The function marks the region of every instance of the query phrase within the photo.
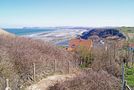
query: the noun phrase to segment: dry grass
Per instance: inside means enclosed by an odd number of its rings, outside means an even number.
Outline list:
[[[48,87],[50,88],[45,90],[120,90],[120,84],[118,79],[111,75],[110,75],[105,71],[101,70],[97,72],[92,70],[93,69],[88,69],[90,70],[83,70],[83,72],[78,74],[79,75],[75,75],[77,76],[73,78],[62,82],[57,82],[54,86]]]
[[[93,68],[93,70],[98,71],[101,69],[108,72],[110,74],[118,78],[121,76],[121,64],[120,53],[119,55],[118,51],[115,51],[111,48],[109,48],[106,52],[104,48],[97,48],[97,51],[96,48],[94,51],[93,49],[94,56],[94,60],[91,65],[91,68]]]
[[[8,35],[13,36],[13,34],[9,33],[2,29],[0,29],[0,35],[6,35],[10,36]]]
[[[87,68],[91,68],[96,71],[99,71],[101,69],[108,72],[110,74],[118,78],[119,77],[121,76],[121,66],[120,66],[122,61],[120,60],[122,60],[121,57],[123,52],[118,49],[120,49],[119,47],[115,45],[116,44],[112,42],[112,44],[111,42],[108,46],[107,44],[107,50],[105,50],[105,47],[96,47],[89,50],[84,48],[79,48],[76,53],[80,58],[81,62],[81,66]]]
[[[2,36],[1,34],[0,39],[0,77],[3,81],[0,84],[1,84],[0,86],[1,86],[5,83],[3,82],[7,77],[8,79],[13,81],[10,82],[13,89],[18,90],[15,88],[18,88],[22,86],[30,85],[33,81],[33,63],[35,63],[36,69],[36,77],[37,81],[49,75],[51,75],[55,73],[61,73],[59,74],[68,73],[68,61],[70,61],[70,66],[69,70],[71,73],[75,65],[76,67],[75,60],[78,60],[71,54],[70,54],[64,50],[60,49],[53,45],[48,44],[50,43],[43,42],[39,40],[34,40],[26,38],[18,37]],[[16,81],[16,83],[12,83],[15,81]],[[0,87],[1,89],[3,87]]]
[[[76,72],[78,73],[76,77],[65,81],[61,83],[60,81],[48,90],[119,90],[120,86],[119,81],[116,77],[120,77],[120,62],[117,58],[119,57],[117,57],[113,59],[114,54],[113,53],[114,51],[109,49],[109,52],[104,51],[103,47],[102,49],[93,50],[94,58],[94,59],[90,64],[90,68],[92,68],[91,70],[87,70],[77,71],[78,66],[80,63],[79,58],[74,54],[68,52],[62,49],[50,44],[46,42],[43,42],[39,40],[34,40],[26,38],[18,37],[2,36],[1,34],[0,39],[0,90],[3,90],[5,86],[5,80],[7,77],[10,81],[10,85],[13,90],[19,90],[20,87],[23,87],[31,85],[34,81],[33,80],[33,63],[35,63],[36,69],[36,81],[38,81],[50,75],[52,75],[56,73],[63,74],[67,74],[68,72],[72,73]]]

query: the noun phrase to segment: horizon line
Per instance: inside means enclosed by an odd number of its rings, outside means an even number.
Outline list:
[[[90,28],[100,28],[113,27],[134,27],[134,26],[128,26],[130,25],[123,26],[125,25],[119,26],[70,26],[64,25],[66,26],[27,26],[13,27],[0,27],[1,28],[5,29],[4,28],[6,29],[11,28],[56,28],[60,27],[58,28],[63,27],[63,28],[65,27],[68,28],[66,27],[70,28],[73,27],[71,28],[76,27]]]

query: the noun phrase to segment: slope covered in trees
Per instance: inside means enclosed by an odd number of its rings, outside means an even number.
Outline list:
[[[115,29],[111,28],[107,29],[108,28],[99,28],[101,29],[97,28],[96,29],[92,29],[82,33],[82,35],[80,37],[83,39],[87,39],[91,37],[92,36],[96,35],[101,38],[105,38],[111,36],[109,37],[113,36],[116,36],[120,38],[125,38],[125,37],[119,30],[114,28]]]

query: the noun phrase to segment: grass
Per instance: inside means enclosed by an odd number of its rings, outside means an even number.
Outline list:
[[[127,33],[134,33],[134,27],[120,27],[120,30]]]
[[[127,80],[127,84],[131,87],[134,87],[134,66],[130,67],[132,68],[127,68],[126,66],[125,71],[125,79]]]
[[[134,27],[120,27],[120,29],[119,27],[120,31],[124,33],[128,39],[129,42],[132,43],[134,42]]]
[[[0,33],[0,90],[4,90],[5,86],[5,78],[8,78],[10,81],[10,86],[13,90],[17,90],[21,88],[19,87],[25,87],[33,83],[33,63],[37,64],[36,65],[36,81],[38,81],[43,78],[50,75],[57,73],[61,73],[64,74],[68,73],[68,66],[70,71],[71,72],[75,71],[73,66],[77,67],[78,64],[73,60],[79,60],[76,58],[70,53],[62,49],[43,41],[20,37],[13,37],[2,35]],[[70,61],[70,64],[68,65],[68,61]]]

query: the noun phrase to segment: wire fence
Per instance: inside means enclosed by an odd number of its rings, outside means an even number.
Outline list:
[[[125,62],[123,62],[122,65],[122,86],[121,90],[132,90],[127,83],[127,81],[125,79]]]
[[[33,83],[42,79],[50,75],[57,74],[70,74],[73,70],[73,68],[77,68],[78,64],[77,64],[78,62],[76,60],[72,61],[68,61],[64,62],[63,60],[63,62],[59,64],[59,61],[55,60],[51,61],[46,63],[48,64],[33,63],[30,67],[33,68],[28,71],[25,70],[28,74],[24,76],[24,74],[22,78],[26,76],[27,82],[24,81],[24,82],[17,86],[19,87],[16,88],[20,88],[17,90],[21,90],[19,89],[24,88],[25,84],[23,86],[23,83]],[[6,79],[5,80],[5,90],[15,90],[10,88],[14,88],[12,86],[9,78],[8,78]],[[20,80],[21,82],[21,79]]]

